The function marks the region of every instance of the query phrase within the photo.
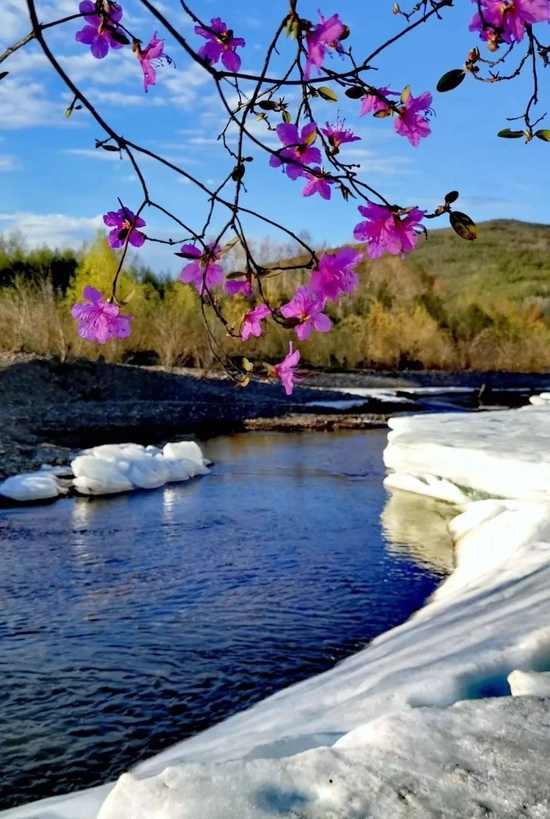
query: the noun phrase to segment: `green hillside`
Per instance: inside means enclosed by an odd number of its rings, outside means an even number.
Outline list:
[[[436,230],[430,233],[428,241],[420,240],[416,250],[407,257],[407,264],[415,271],[423,270],[444,282],[445,296],[451,300],[468,301],[474,300],[481,304],[494,303],[502,298],[517,302],[532,298],[550,298],[550,225],[533,224],[512,220],[495,220],[479,223],[479,239],[475,242],[468,242],[461,239],[450,229]]]

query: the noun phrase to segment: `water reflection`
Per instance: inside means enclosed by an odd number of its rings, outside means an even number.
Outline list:
[[[413,558],[417,565],[445,574],[450,573],[454,567],[454,551],[447,524],[458,513],[454,506],[408,492],[396,490],[389,498],[381,517],[383,533],[386,538],[388,551],[394,555],[405,554]]]

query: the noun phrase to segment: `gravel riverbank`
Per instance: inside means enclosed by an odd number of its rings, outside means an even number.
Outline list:
[[[92,362],[81,359],[63,362],[54,359],[12,354],[0,357],[0,480],[22,471],[36,469],[43,464],[62,465],[69,463],[76,450],[105,443],[133,442],[147,444],[161,444],[168,440],[193,435],[204,438],[219,434],[248,429],[314,429],[365,428],[384,425],[390,415],[411,410],[411,406],[387,398],[365,397],[363,403],[346,410],[328,406],[311,406],[314,401],[331,402],[349,397],[341,393],[343,389],[376,388],[404,390],[420,386],[456,386],[471,387],[475,409],[474,390],[487,383],[493,389],[522,387],[521,401],[525,402],[526,391],[543,390],[550,380],[548,376],[530,375],[463,373],[315,373],[288,398],[280,384],[254,383],[242,390],[223,377],[186,370],[168,372],[160,369]],[[413,411],[423,411],[420,403]]]

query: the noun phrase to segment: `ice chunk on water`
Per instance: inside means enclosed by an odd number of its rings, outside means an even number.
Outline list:
[[[197,443],[193,441],[183,441],[181,442],[169,443],[164,446],[163,451],[164,457],[171,459],[185,459],[193,461],[202,466],[206,463],[201,450]]]
[[[71,465],[75,476],[74,485],[79,491],[85,494],[114,494],[133,490],[134,485],[129,479],[112,461],[89,455],[82,455],[73,460]]]
[[[167,444],[162,451],[156,447],[151,446],[147,447],[133,443],[103,445],[87,450],[72,462],[75,478],[73,484],[76,489],[84,494],[111,494],[139,489],[152,489],[159,488],[170,482],[180,482],[208,472],[200,447],[193,441]]]
[[[13,476],[0,483],[0,494],[9,499],[24,502],[52,499],[57,497],[61,494],[61,490],[56,478],[55,474],[47,472],[34,472]]]
[[[170,477],[170,472],[165,463],[154,457],[148,456],[143,457],[137,457],[131,460],[126,475],[135,487],[143,489],[150,489],[159,488],[169,481]]]

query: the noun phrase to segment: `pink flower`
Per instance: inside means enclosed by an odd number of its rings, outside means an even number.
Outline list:
[[[197,25],[194,29],[195,33],[203,37],[209,41],[198,52],[199,56],[212,65],[216,64],[220,59],[227,70],[231,72],[238,72],[241,66],[241,60],[240,56],[236,54],[236,47],[243,47],[247,44],[243,38],[234,38],[233,33],[220,18],[211,18],[210,31]]]
[[[356,288],[359,282],[358,276],[353,269],[363,260],[363,254],[352,248],[342,248],[334,254],[325,254],[319,261],[318,268],[312,272],[310,286],[320,299],[331,299],[336,302],[341,294],[349,294]]]
[[[154,33],[149,43],[142,51],[139,42],[135,41],[133,45],[133,50],[136,54],[142,68],[144,76],[144,89],[147,94],[148,88],[156,83],[156,68],[158,64],[162,65],[162,60],[165,59],[169,65],[174,64],[172,59],[168,55],[163,52],[164,44],[164,40],[157,39],[157,32]]]
[[[271,309],[264,304],[262,304],[245,314],[241,328],[241,339],[245,341],[252,335],[259,338],[262,334],[262,328],[259,322],[271,314]]]
[[[289,159],[304,165],[320,163],[322,158],[320,150],[312,146],[317,136],[317,123],[310,123],[303,127],[300,136],[297,125],[282,123],[276,127],[277,134],[285,148],[278,151],[278,155],[271,155],[270,162],[270,167],[280,167],[285,160]],[[285,171],[288,177],[293,180],[304,175],[304,168],[294,163],[286,163]]]
[[[221,253],[221,247],[212,243],[207,245],[204,252],[192,245],[183,245],[180,252],[187,258],[194,258],[195,260],[186,265],[181,271],[180,276],[183,283],[190,284],[194,284],[198,292],[203,294],[205,289],[210,289],[221,284],[223,279],[223,267],[215,263],[220,259]]]
[[[299,350],[293,351],[293,343],[289,341],[289,350],[287,356],[277,365],[274,368],[275,375],[279,377],[285,389],[286,395],[291,395],[293,390],[294,381],[299,382],[305,379],[297,375],[296,371],[300,358],[300,354]]]
[[[431,132],[429,121],[425,115],[430,109],[432,102],[432,96],[429,92],[425,92],[415,99],[411,93],[403,105],[398,108],[398,115],[395,121],[395,129],[398,134],[407,138],[413,147],[418,147],[421,139],[429,136]]]
[[[91,0],[83,0],[79,5],[79,10],[83,14],[87,25],[75,34],[76,41],[90,46],[92,55],[97,59],[102,59],[108,54],[109,48],[118,49],[123,48],[123,43],[117,41],[113,35],[119,34],[123,35],[117,24],[121,20],[123,13],[121,6],[115,2],[107,2],[108,12],[101,14],[97,13],[96,3]]]
[[[229,295],[234,296],[240,293],[247,298],[252,295],[252,286],[251,277],[248,276],[244,279],[227,279],[225,283],[225,290]]]
[[[71,315],[78,323],[77,329],[80,336],[88,341],[97,341],[100,345],[112,338],[127,338],[131,332],[130,323],[134,320],[134,316],[119,315],[119,308],[116,304],[105,302],[101,292],[90,286],[86,286],[83,291],[83,297],[88,303],[79,302],[72,307]]]
[[[509,44],[521,41],[524,37],[526,25],[532,25],[538,22],[548,22],[550,18],[550,5],[549,0],[482,0],[482,14],[476,12],[469,26],[469,31],[479,31],[481,39],[492,44],[494,51],[502,41]]]
[[[338,118],[336,122],[333,126],[326,122],[326,128],[321,129],[323,134],[327,137],[332,149],[332,154],[337,154],[341,145],[347,143],[353,142],[361,140],[361,137],[357,136],[349,129],[344,129],[345,121],[340,122]]]
[[[146,239],[144,234],[135,228],[146,226],[146,222],[131,211],[127,207],[123,207],[116,212],[109,212],[103,216],[103,220],[106,225],[113,228],[108,237],[108,243],[111,248],[119,248],[124,246],[127,242],[136,248],[142,246]]]
[[[318,332],[324,333],[330,331],[332,323],[329,317],[322,312],[325,305],[325,299],[321,298],[313,289],[307,286],[299,286],[291,301],[281,307],[280,312],[286,318],[297,318],[301,323],[295,328],[298,339],[302,341],[309,337],[312,327]]]
[[[414,230],[425,216],[425,212],[415,207],[402,218],[388,207],[379,205],[369,202],[367,207],[359,206],[358,210],[368,220],[358,224],[354,230],[354,237],[359,241],[367,242],[367,255],[372,259],[378,258],[386,251],[404,258],[404,252],[415,248],[419,234]]]
[[[389,87],[382,87],[376,90],[380,96],[374,93],[368,94],[362,98],[362,104],[360,112],[360,117],[372,112],[375,114],[381,111],[391,111],[392,109],[390,105],[380,97],[401,96],[398,92],[391,91]]]
[[[312,173],[304,172],[303,175],[308,181],[305,186],[302,192],[302,196],[307,197],[317,193],[325,200],[330,200],[331,196],[331,190],[330,185],[335,184],[335,180],[330,178],[326,174],[321,168],[317,167],[312,169]]]
[[[306,81],[310,79],[312,65],[316,67],[319,74],[329,47],[341,54],[343,50],[340,39],[346,30],[337,13],[326,20],[319,10],[318,12],[321,22],[307,32],[306,37],[308,53],[306,65],[303,74],[303,79]]]

